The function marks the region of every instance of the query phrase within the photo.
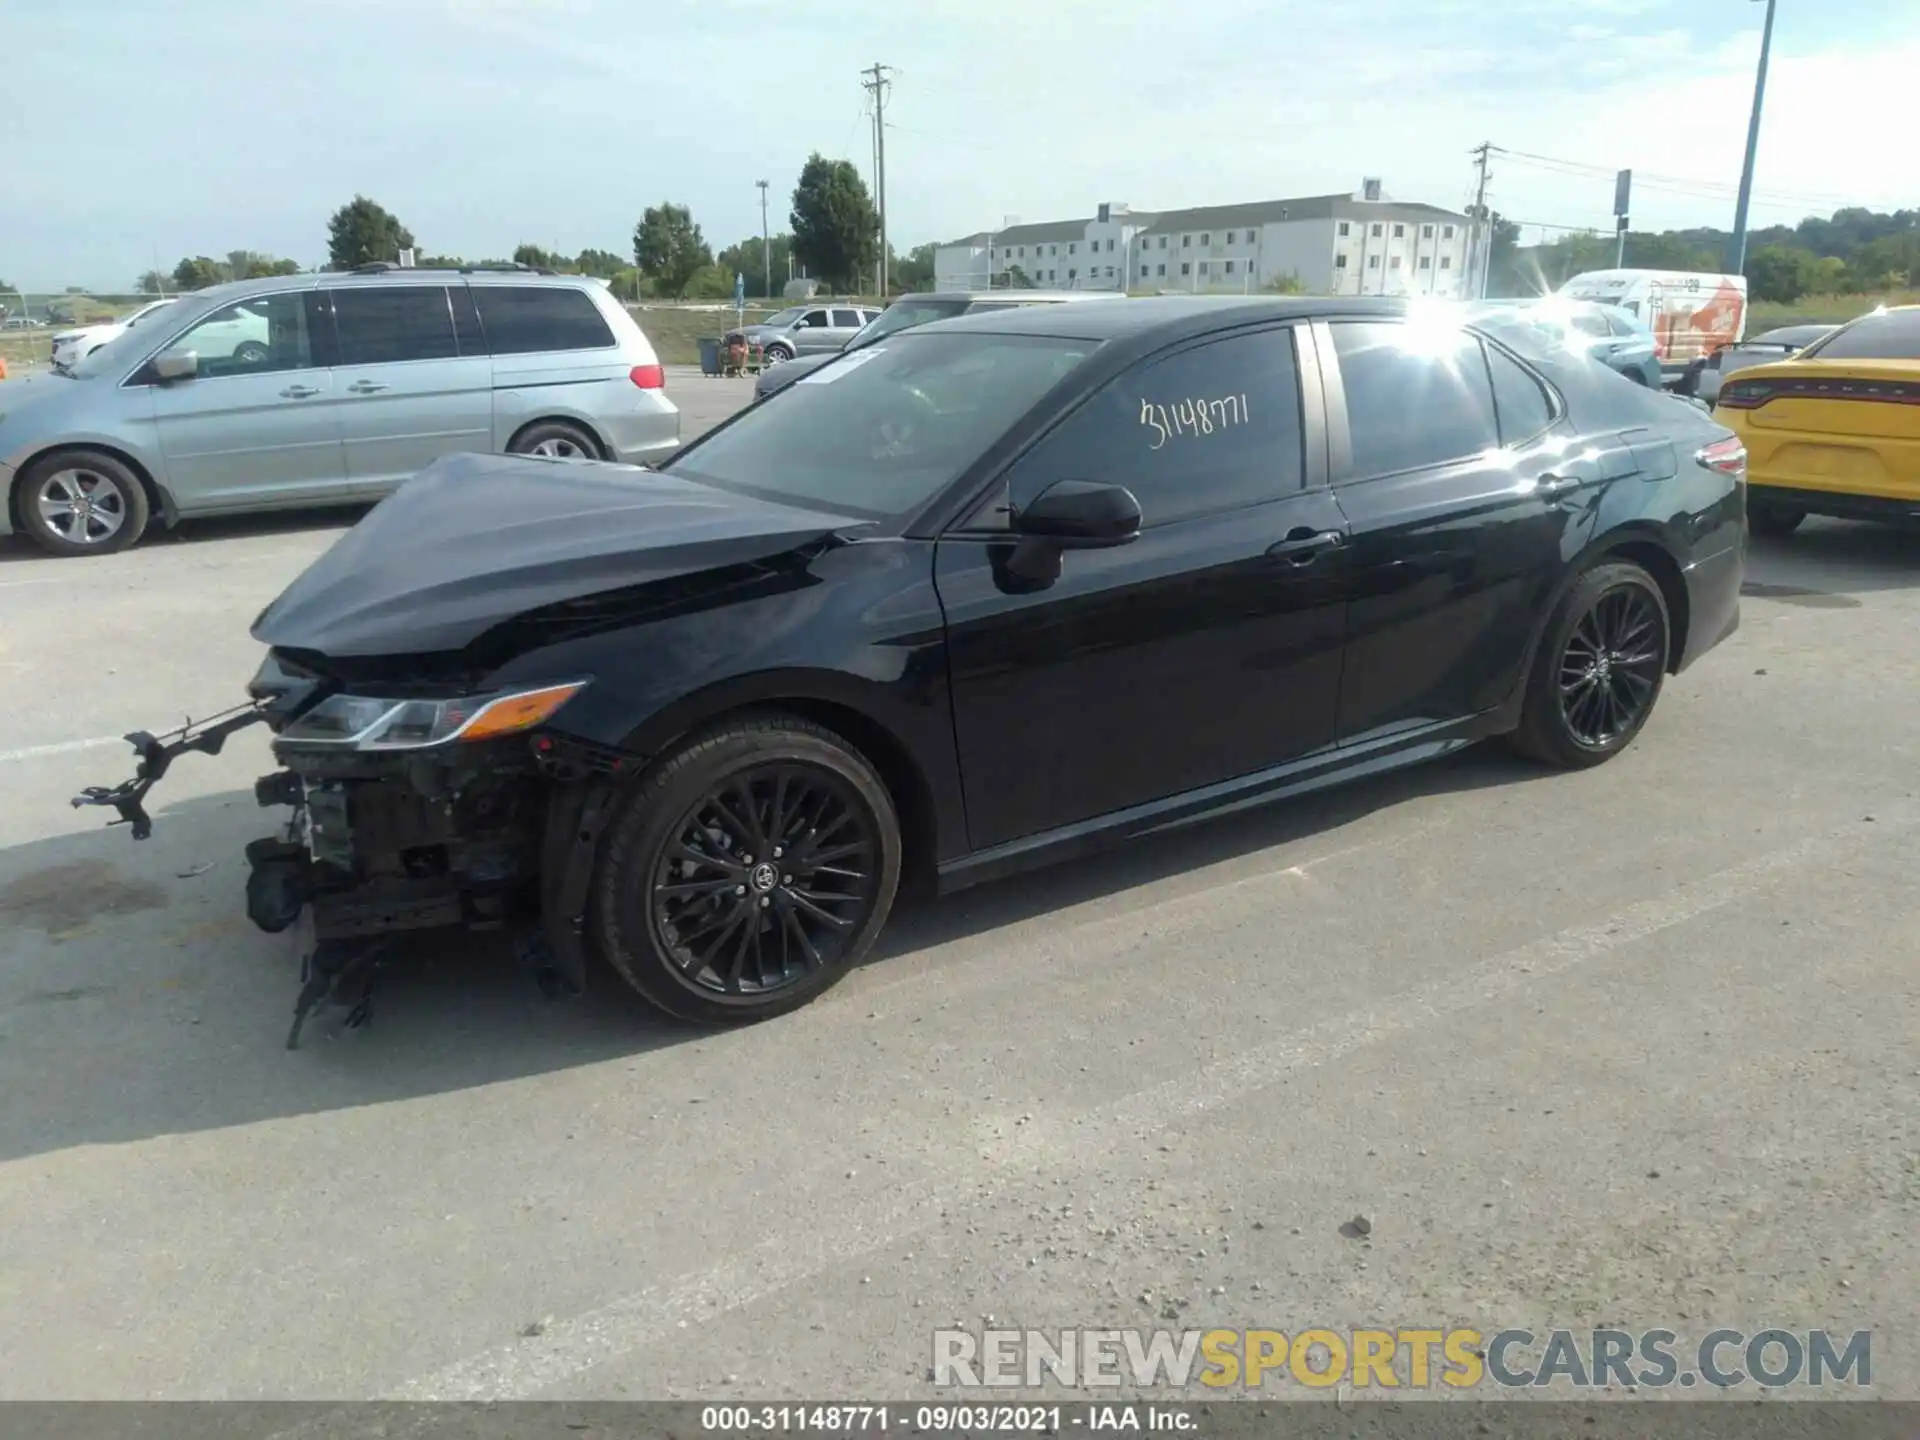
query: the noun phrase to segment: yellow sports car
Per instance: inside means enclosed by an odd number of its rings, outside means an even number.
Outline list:
[[[1879,309],[1844,326],[1787,361],[1742,370],[1724,384],[1717,399],[1715,416],[1739,434],[1748,451],[1748,516],[1752,532],[1784,537],[1810,513],[1904,524],[1920,523],[1920,305]]]

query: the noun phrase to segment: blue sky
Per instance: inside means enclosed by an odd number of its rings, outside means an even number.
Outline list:
[[[0,275],[28,288],[122,289],[153,263],[244,247],[320,262],[330,210],[360,191],[395,209],[429,250],[501,255],[520,242],[625,250],[641,209],[664,198],[687,202],[715,247],[759,232],[757,178],[772,180],[774,229],[809,150],[871,162],[859,69],[877,59],[897,67],[888,138],[890,234],[898,248],[1001,224],[1085,214],[1104,199],[1150,209],[1348,190],[1377,174],[1393,197],[1461,207],[1471,191],[1470,147],[1480,142],[1685,182],[1637,194],[1635,225],[1730,224],[1763,5],[1747,0],[1218,0],[1192,6],[1126,0],[258,0],[6,0],[0,100]],[[1895,103],[1920,74],[1920,39],[1885,0],[1781,0],[1757,186],[1756,224],[1859,202],[1884,208],[1920,203],[1920,171],[1897,154]],[[1611,181],[1506,158],[1497,163],[1492,199],[1505,214],[1538,224],[1610,226]]]

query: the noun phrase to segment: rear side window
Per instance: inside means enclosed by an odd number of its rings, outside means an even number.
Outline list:
[[[1816,343],[1803,352],[1802,358],[1842,359],[1920,359],[1920,307],[1870,315],[1836,332],[1827,340]]]
[[[586,294],[577,289],[555,286],[504,286],[474,285],[473,293],[492,354],[505,355],[610,348],[616,343],[605,317]]]
[[[1298,371],[1292,330],[1277,329],[1230,337],[1145,361],[1111,381],[1019,460],[1010,481],[1012,503],[1022,507],[1057,480],[1097,478],[1126,486],[1140,503],[1144,527],[1263,503],[1299,491],[1304,483],[1304,451]]]
[[[832,312],[834,328],[858,329],[864,322],[860,312],[852,310],[837,310]]]
[[[1539,435],[1552,423],[1552,409],[1547,393],[1531,373],[1497,348],[1487,345],[1486,354],[1490,371],[1501,439],[1507,446],[1522,443]]]
[[[1500,445],[1492,387],[1481,341],[1469,332],[1436,326],[1386,323],[1334,323],[1331,328],[1345,396],[1355,480],[1444,464],[1474,456]]]
[[[366,286],[332,291],[340,365],[351,366],[450,358],[459,354],[446,286]]]

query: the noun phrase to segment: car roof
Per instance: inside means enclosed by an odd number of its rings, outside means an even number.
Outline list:
[[[1062,306],[1038,305],[969,314],[916,327],[916,332],[1032,334],[1038,336],[1106,341],[1133,337],[1163,339],[1230,325],[1310,317],[1396,318],[1407,313],[1407,301],[1391,298],[1262,297],[1226,296],[1165,296],[1134,298],[1110,298],[1100,302]]]
[[[170,298],[216,299],[227,304],[259,295],[305,289],[389,283],[450,283],[462,280],[477,284],[503,283],[571,288],[605,288],[605,283],[593,277],[522,268],[461,267],[457,268],[391,267],[380,269],[365,267],[344,271],[303,272],[296,274],[227,282]]]
[[[1009,290],[963,290],[916,292],[898,296],[890,303],[895,305],[908,301],[933,301],[959,303],[978,303],[983,302],[1021,304],[1110,301],[1120,297],[1110,291],[1086,291],[1027,289]]]

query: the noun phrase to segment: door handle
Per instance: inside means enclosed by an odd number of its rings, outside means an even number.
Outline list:
[[[1555,500],[1563,497],[1580,487],[1581,482],[1574,477],[1551,474],[1542,474],[1537,481],[1535,493],[1542,499]]]
[[[350,393],[359,394],[372,394],[389,388],[385,383],[362,379],[354,382],[347,387]]]
[[[292,385],[279,392],[281,398],[296,399],[304,399],[320,393],[319,388],[302,385]]]
[[[1292,565],[1303,566],[1311,564],[1322,554],[1341,548],[1347,542],[1344,532],[1334,530],[1315,532],[1296,530],[1286,538],[1270,546],[1265,553],[1268,557],[1281,559]]]

